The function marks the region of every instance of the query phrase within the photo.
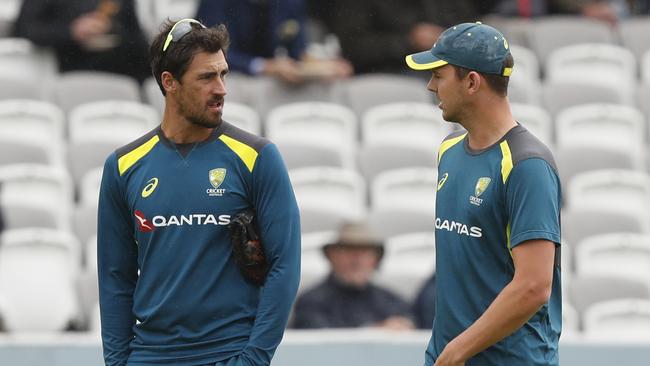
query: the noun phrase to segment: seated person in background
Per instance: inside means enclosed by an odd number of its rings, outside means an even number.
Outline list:
[[[148,44],[140,27],[135,13],[134,0],[60,0],[56,1],[44,0],[24,0],[21,9],[14,25],[14,36],[28,39],[38,46],[53,48],[57,55],[60,71],[92,70],[124,74],[141,81],[151,76],[148,66]]]
[[[429,277],[420,290],[413,305],[413,312],[416,328],[421,329],[431,329],[435,315],[435,286],[436,282],[435,273]]]
[[[223,0],[219,1],[209,0],[202,0],[199,5],[196,18],[202,21],[207,27],[224,23],[230,32],[231,44],[228,53],[228,62],[231,71],[237,71],[252,75],[270,75],[288,83],[297,84],[311,80],[333,80],[346,77],[352,74],[352,67],[347,61],[339,59],[327,60],[310,59],[305,55],[306,48],[305,5],[303,0]]]
[[[331,266],[331,274],[320,284],[299,296],[294,309],[294,328],[335,328],[376,327],[399,330],[413,329],[409,305],[394,294],[371,283],[372,275],[378,267],[384,251],[383,242],[375,237],[365,223],[349,223],[342,226],[337,242],[324,245],[323,251]]]

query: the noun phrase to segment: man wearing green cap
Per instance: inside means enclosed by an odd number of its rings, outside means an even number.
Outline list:
[[[405,61],[412,69],[433,71],[427,88],[436,94],[444,119],[460,124],[465,129],[451,134],[441,144],[438,155],[438,177],[436,208],[436,259],[437,279],[436,312],[431,338],[425,356],[425,365],[507,365],[511,366],[558,365],[558,344],[561,328],[560,248],[560,211],[561,189],[556,167],[551,152],[519,122],[515,121],[511,113],[507,96],[507,87],[514,63],[507,41],[498,30],[478,22],[458,24],[446,30],[430,50],[407,56]]]

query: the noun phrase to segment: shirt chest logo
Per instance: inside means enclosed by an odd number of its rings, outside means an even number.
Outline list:
[[[147,181],[145,186],[142,191],[141,194],[142,197],[145,198],[149,197],[154,191],[156,188],[158,184],[158,178],[153,177],[148,181]]]
[[[225,180],[227,171],[225,168],[217,168],[209,171],[208,177],[210,183],[213,188],[209,188],[205,191],[209,196],[218,197],[223,195],[227,190],[223,188],[219,188]]]
[[[491,178],[487,177],[482,177],[477,180],[477,182],[475,186],[475,190],[474,195],[470,195],[469,202],[474,205],[479,206],[482,204],[483,200],[482,198],[479,198],[486,190],[489,185],[491,181]]]
[[[437,189],[437,191],[441,191],[440,190],[443,186],[447,180],[449,175],[446,171],[438,182]]]

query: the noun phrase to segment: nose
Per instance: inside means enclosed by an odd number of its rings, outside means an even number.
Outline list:
[[[221,96],[225,96],[227,93],[226,89],[225,80],[221,78],[216,78],[214,84],[213,82],[212,92],[213,94]]]
[[[437,84],[434,77],[432,76],[430,80],[427,85],[427,89],[432,92],[435,93],[437,93]]]

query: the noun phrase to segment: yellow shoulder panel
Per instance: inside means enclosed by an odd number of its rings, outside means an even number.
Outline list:
[[[132,166],[139,160],[152,150],[155,145],[159,142],[159,138],[157,134],[150,139],[146,142],[141,145],[130,152],[124,155],[118,159],[118,164],[119,174],[122,175]]]
[[[218,138],[221,140],[232,150],[237,154],[247,167],[251,173],[252,172],[258,155],[257,151],[248,145],[241,142],[223,134]]]
[[[502,153],[501,170],[503,183],[505,184],[510,173],[513,168],[513,163],[512,156],[507,140],[504,140],[500,145]]]
[[[438,163],[439,163],[442,157],[442,156],[446,151],[459,142],[463,140],[467,133],[465,133],[461,135],[456,137],[442,142],[442,143],[439,150],[438,159]]]

